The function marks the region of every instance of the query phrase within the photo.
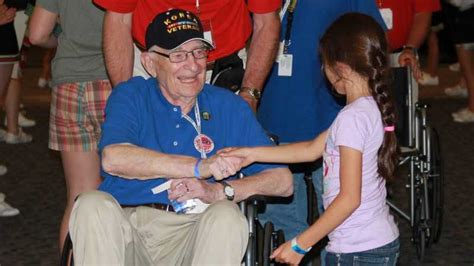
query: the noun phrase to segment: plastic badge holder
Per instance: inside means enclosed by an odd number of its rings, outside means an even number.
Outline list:
[[[172,205],[176,213],[180,214],[185,213],[201,213],[207,208],[209,204],[203,203],[201,200],[197,199],[191,199],[184,202],[172,201],[171,200],[171,205]],[[158,194],[167,190],[170,188],[171,180],[170,182],[169,180],[164,183],[152,189],[153,194]]]

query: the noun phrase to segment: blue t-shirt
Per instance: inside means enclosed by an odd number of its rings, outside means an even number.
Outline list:
[[[258,112],[258,119],[266,130],[278,136],[281,142],[292,142],[312,139],[324,130],[328,128],[341,108],[339,103],[343,103],[344,99],[336,100],[328,86],[327,82],[321,72],[321,66],[319,52],[319,41],[329,25],[344,13],[351,12],[358,12],[370,15],[385,27],[384,23],[374,0],[336,0],[332,1],[322,0],[302,0],[297,2],[291,32],[291,43],[288,53],[293,55],[292,77],[284,77],[278,76],[278,63],[274,64],[263,94]],[[282,41],[286,32],[287,12],[282,22],[281,39]]]
[[[108,100],[106,108],[106,118],[102,128],[102,136],[99,146],[100,151],[109,144],[128,143],[168,154],[177,154],[191,156],[198,158],[200,154],[195,147],[194,142],[197,132],[190,122],[181,116],[181,110],[179,106],[174,106],[166,100],[158,87],[158,81],[153,78],[146,80],[140,77],[136,77],[126,82],[121,84],[114,89]],[[214,143],[214,148],[206,157],[210,157],[220,149],[231,146],[246,146],[271,145],[272,143],[248,106],[241,98],[224,89],[206,84],[198,96],[198,103],[201,115],[201,132],[211,138]],[[165,178],[159,178],[147,180],[127,179],[111,175],[102,171],[104,180],[98,189],[110,193],[120,204],[129,205],[135,205],[149,203],[169,203],[167,192],[154,195],[151,189],[165,182]],[[266,169],[283,166],[266,164],[253,164],[241,171],[246,175],[251,175]],[[195,121],[194,109],[187,115]]]

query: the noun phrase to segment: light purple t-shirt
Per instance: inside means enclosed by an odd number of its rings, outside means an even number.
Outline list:
[[[324,181],[323,196],[324,208],[328,207],[340,191],[340,159],[339,146],[346,146],[362,152],[362,186],[361,205],[354,211],[350,217],[329,234],[329,242],[326,248],[329,252],[338,253],[347,253],[364,251],[380,247],[394,241],[400,234],[386,203],[386,194],[385,181],[377,172],[377,152],[382,143],[384,131],[380,112],[375,101],[372,97],[361,97],[344,107],[339,113],[330,128],[323,157],[324,161]]]

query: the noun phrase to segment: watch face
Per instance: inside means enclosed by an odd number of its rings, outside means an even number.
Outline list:
[[[254,92],[253,92],[256,98],[259,99],[261,96],[261,92],[258,90],[254,90]]]
[[[229,186],[225,186],[224,193],[225,191],[226,196],[231,197],[235,196],[234,195],[234,190],[233,188]]]

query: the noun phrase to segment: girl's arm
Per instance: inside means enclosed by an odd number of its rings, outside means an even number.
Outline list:
[[[302,249],[307,249],[315,244],[341,224],[359,207],[361,199],[362,159],[362,152],[345,146],[339,146],[340,152],[340,191],[334,200],[320,218],[306,230],[297,236],[297,243]],[[291,247],[291,241],[288,241],[273,252],[271,258],[275,258],[279,262],[291,264],[298,264],[303,256],[293,251]]]
[[[242,148],[228,148],[221,151],[220,154],[225,157],[240,157],[243,159],[242,168],[254,162],[283,163],[288,163],[311,162],[321,157],[324,150],[325,144],[327,137],[327,130],[326,130],[313,140],[277,146]]]
[[[29,23],[29,39],[32,44],[40,46],[46,48],[52,48],[57,47],[57,39],[52,33],[55,25],[57,21],[58,15],[45,9],[39,4],[37,3],[35,7]]]

